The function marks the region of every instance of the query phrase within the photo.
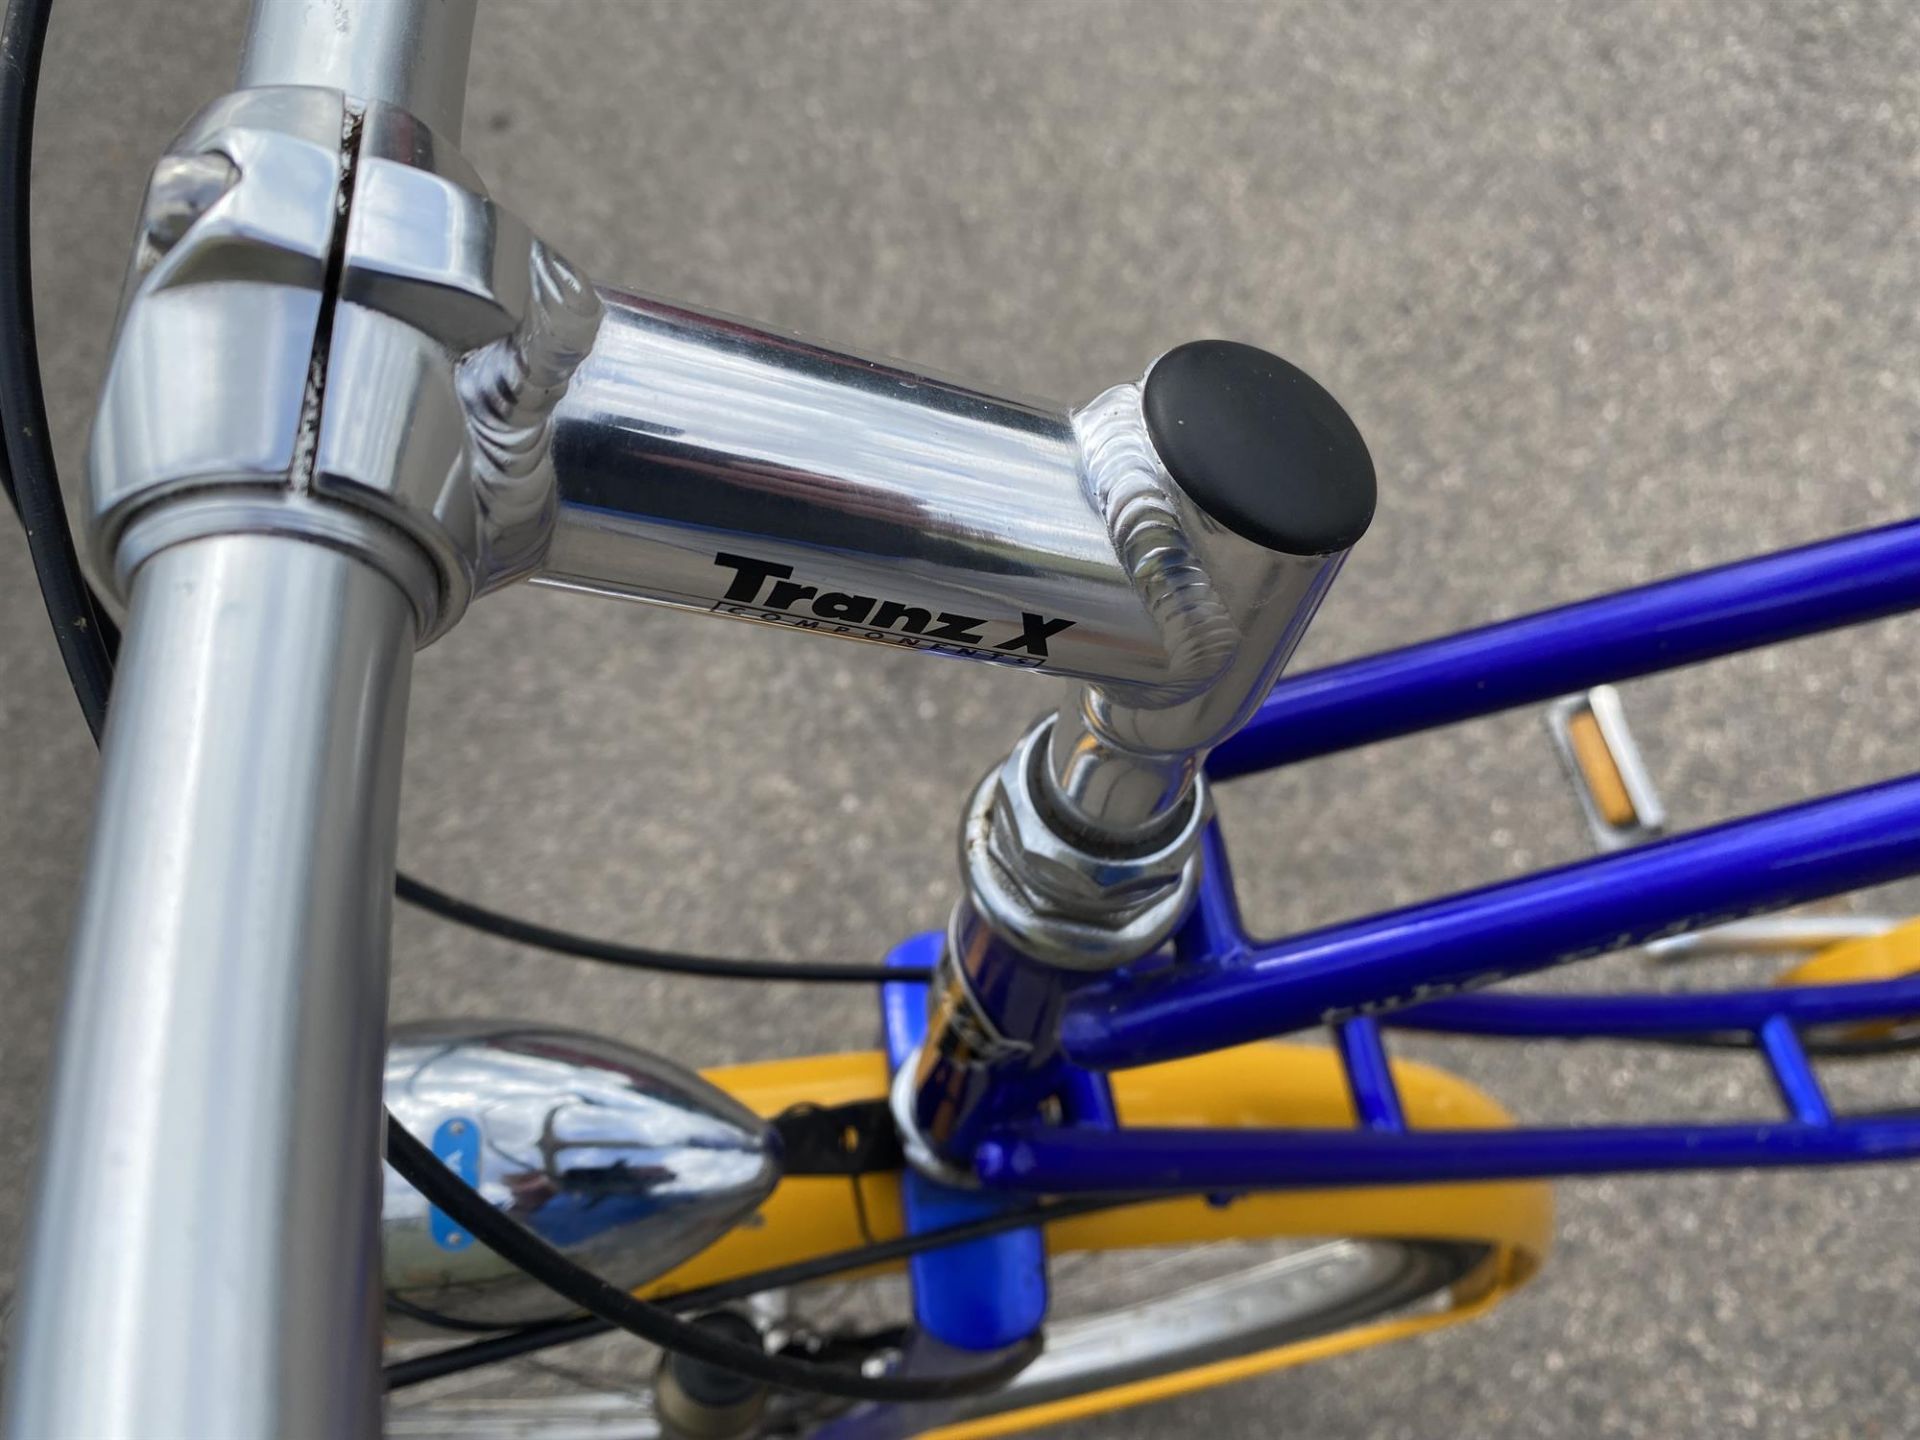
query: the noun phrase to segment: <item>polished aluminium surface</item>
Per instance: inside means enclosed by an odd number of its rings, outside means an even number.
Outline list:
[[[1026,668],[1086,681],[1057,712],[1044,747],[1023,746],[1012,773],[982,786],[962,834],[969,893],[1008,942],[1077,969],[1110,968],[1151,950],[1175,924],[1206,803],[1194,782],[1202,757],[1256,708],[1303,634],[1345,554],[1297,556],[1270,550],[1215,522],[1175,485],[1151,445],[1139,383],[1114,386],[1077,413],[1001,396],[667,302],[603,291],[606,316],[594,347],[555,412],[553,452],[560,492],[559,524],[539,581]]]
[[[204,108],[156,167],[90,449],[91,542],[98,570],[118,589],[154,546],[190,535],[268,529],[353,549],[407,589],[425,643],[453,625],[473,596],[530,572],[549,540],[556,497],[549,448],[551,409],[593,339],[600,307],[586,279],[489,197],[463,157],[408,113],[315,87],[241,90]],[[128,541],[163,501],[166,524]]]
[[[381,102],[412,113],[453,145],[460,139],[476,6],[473,0],[253,0],[238,80],[242,88],[288,85],[317,86],[340,91],[358,100]]]
[[[90,436],[85,534],[98,572],[123,603],[132,567],[119,562],[120,539],[135,513],[162,500],[202,489],[211,480],[228,489],[288,491],[302,447],[314,351],[318,339],[345,161],[341,145],[346,113],[340,95],[314,88],[232,93],[210,103],[189,121],[156,166],[125,286],[118,329]]]
[[[554,452],[561,496],[557,530],[540,581],[1058,674],[1154,685],[1203,683],[1208,672],[1172,653],[1136,582],[1115,554],[1105,520],[1084,487],[1078,443],[1065,412],[662,301],[602,291],[607,313],[597,343],[556,412]]]
[[[1088,488],[1108,517],[1113,544],[1178,652],[1209,681],[1186,691],[1094,684],[1083,686],[1060,707],[1049,743],[1045,778],[1054,804],[1079,826],[1103,836],[1138,843],[1186,803],[1200,761],[1253,714],[1298,646],[1348,553],[1302,556],[1271,550],[1237,534],[1203,511],[1165,471],[1143,418],[1141,385],[1127,384],[1111,389],[1072,417],[1085,459]]]
[[[160,551],[138,570],[105,742],[91,852],[74,935],[72,969],[8,1385],[7,1430],[11,1436],[313,1436],[374,1432],[379,1416],[377,1278],[379,1084],[401,748],[414,633],[406,597],[385,577],[347,554],[290,537],[238,535],[197,539]]]
[[[774,1188],[781,1174],[771,1128],[714,1085],[674,1063],[609,1040],[568,1031],[502,1023],[452,1021],[399,1027],[387,1047],[384,1092],[389,1113],[424,1142],[470,1156],[468,1179],[487,1199],[595,1273],[628,1290],[669,1270],[743,1221]],[[385,1172],[381,1223],[390,1334],[430,1333],[433,1320],[507,1327],[572,1314],[563,1300],[437,1216],[416,1190],[389,1167]]]
[[[549,449],[551,410],[593,340],[601,310],[585,278],[511,214],[490,200],[463,158],[399,111],[371,104],[358,117],[350,204],[340,245],[338,290],[325,352],[325,385],[313,440],[312,487],[324,499],[367,508],[399,528],[432,556],[440,581],[422,639],[431,640],[455,623],[474,596],[530,573],[547,547],[556,493]]]
[[[656,299],[602,291],[607,314],[594,348],[553,417],[561,513],[538,581],[1024,668],[1091,682],[1062,707],[1049,767],[1056,799],[1079,825],[1136,840],[1184,802],[1201,756],[1254,711],[1301,636],[1344,557],[1283,555],[1234,534],[1186,498],[1153,451],[1137,382],[1115,386],[1078,411],[1014,398]]]
[[[272,86],[214,102],[160,163],[144,209],[90,463],[89,545],[129,610],[108,727],[5,1407],[11,1436],[324,1436],[374,1433],[380,1422],[377,1155],[392,881],[408,678],[435,572],[381,520],[312,495],[312,451],[324,389],[329,290],[360,113],[381,99],[416,108],[457,136],[472,8],[433,0],[256,0],[242,83]]]
[[[1297,646],[1346,553],[1300,556],[1268,549],[1218,524],[1175,484],[1155,451],[1143,414],[1141,386],[1114,387],[1073,416],[1087,494],[1106,521],[1114,552],[1151,610],[1170,651],[1208,679],[1200,687],[1083,684],[1059,711],[1034,728],[976,790],[963,823],[960,848],[965,894],[956,906],[927,1035],[893,1087],[892,1106],[911,1161],[928,1180],[951,1182],[987,1124],[1045,1098],[1034,1092],[1056,1056],[1059,1018],[1075,976],[1117,969],[1150,954],[1170,937],[1198,895],[1210,803],[1198,768],[1208,749],[1252,714]]]

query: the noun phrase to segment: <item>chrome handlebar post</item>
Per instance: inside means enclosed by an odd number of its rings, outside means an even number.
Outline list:
[[[379,1427],[377,1277],[380,1078],[399,770],[415,623],[404,593],[377,569],[342,552],[285,536],[231,533],[164,548],[136,572],[111,711],[18,1313],[6,1413],[11,1437],[370,1435]]]
[[[1043,672],[1087,682],[1055,727],[1050,768],[1059,800],[1080,824],[1125,836],[1157,825],[1186,798],[1199,756],[1242,723],[1266,692],[1372,510],[1372,473],[1353,427],[1311,380],[1262,351],[1212,342],[1175,351],[1140,383],[1118,385],[1078,410],[1002,394],[656,299],[602,291],[606,323],[553,419],[560,502],[556,534],[535,581]],[[1242,434],[1237,455],[1207,453],[1215,440],[1179,436],[1189,424],[1215,437],[1299,411],[1304,396],[1339,423],[1304,441],[1260,448]],[[1154,396],[1168,432],[1193,452],[1196,484],[1176,480],[1150,430]],[[1263,417],[1209,413],[1237,388]],[[1310,449],[1328,434],[1339,440],[1331,459]]]
[[[409,112],[449,146],[460,142],[477,0],[345,0],[341,3],[321,3],[317,0],[253,0],[238,78],[239,89],[291,86],[321,87]]]
[[[1049,732],[1045,773],[1050,805],[1070,826],[1113,843],[1138,844],[1165,830],[1190,794],[1200,761],[1253,714],[1298,646],[1348,553],[1371,521],[1375,497],[1372,464],[1360,435],[1333,398],[1296,367],[1250,346],[1198,341],[1157,359],[1140,384],[1116,386],[1073,416],[1089,478],[1112,522],[1116,552],[1161,616],[1179,615],[1181,645],[1203,683],[1152,688],[1100,682],[1084,685],[1061,707]]]
[[[585,291],[483,197],[469,172],[415,117],[457,134],[473,14],[471,0],[255,0],[241,84],[193,122],[154,172],[89,457],[88,541],[128,616],[109,722],[10,1364],[5,1427],[11,1436],[309,1436],[374,1433],[379,1425],[379,1110],[399,772],[412,650],[455,618],[468,595],[529,565],[551,515],[542,388],[563,375]]]
[[[1319,385],[1274,355],[1223,341],[1183,346],[1078,409],[1011,397],[660,300],[602,291],[606,323],[553,418],[559,518],[536,581],[1046,673],[1081,682],[1019,764],[979,791],[962,837],[971,894],[1006,941],[1074,969],[1120,964],[1162,940],[1191,890],[1193,842],[1206,801],[1197,777],[1204,754],[1251,715],[1289,658],[1374,506],[1373,469],[1357,430]],[[1039,824],[1076,857],[1064,874]],[[1108,862],[1129,855],[1124,885]]]
[[[594,349],[556,410],[554,453],[560,497],[557,531],[537,581],[800,628],[811,632],[1068,675],[1163,684],[1177,665],[1136,585],[1116,558],[1105,518],[1084,490],[1073,422],[1061,408],[1013,397],[658,300],[603,291],[606,319]]]
[[[1034,1084],[1057,1054],[1057,1018],[1066,994],[1089,974],[1125,965],[1159,948],[1187,913],[1197,889],[1210,804],[1198,768],[1208,749],[1231,733],[1265,697],[1374,510],[1374,469],[1357,429],[1329,394],[1285,361],[1246,346],[1202,341],[1161,356],[1141,384],[1116,387],[1073,416],[1089,489],[1111,521],[1116,556],[1161,615],[1179,623],[1188,653],[1207,656],[1200,685],[1084,684],[1056,714],[1046,717],[976,789],[960,836],[964,887],[932,987],[928,1025],[915,1057],[898,1071],[890,1102],[910,1162],[944,1183],[970,1184],[970,1152],[983,1127],[1010,1107],[1034,1103]]]

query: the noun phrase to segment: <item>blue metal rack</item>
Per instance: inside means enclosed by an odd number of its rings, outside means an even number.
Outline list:
[[[1007,1064],[945,1160],[972,1167],[981,1187],[907,1177],[908,1227],[917,1229],[1030,1194],[1184,1192],[1226,1197],[1257,1190],[1534,1179],[1627,1172],[1862,1163],[1920,1158],[1920,1112],[1840,1116],[1825,1097],[1806,1042],[1824,1028],[1920,1019],[1920,974],[1868,982],[1692,994],[1516,995],[1489,988],[1515,976],[1920,872],[1920,776],[1910,776],[1272,942],[1249,937],[1239,912],[1226,845],[1217,827],[1207,830],[1196,905],[1169,949],[1107,975],[1056,980],[1057,1020],[1015,1031],[1045,1036],[1045,1059]],[[1252,721],[1207,761],[1214,781],[1920,607],[1920,519],[1664,581],[1282,680]],[[1785,1115],[1734,1122],[1430,1130],[1409,1124],[1387,1053],[1390,1027],[1492,1038],[1656,1040],[1743,1046],[1765,1058]],[[1330,1025],[1356,1117],[1347,1128],[1178,1129],[1126,1127],[1115,1114],[1104,1073]],[[913,1273],[922,1328],[961,1346],[1003,1343],[1044,1312],[1044,1250],[1036,1230],[1018,1230],[971,1248],[916,1257]],[[892,1063],[903,1064],[924,1028],[925,987],[894,984],[884,1004]],[[968,983],[1034,987],[1037,978],[1004,955]],[[906,941],[894,963],[931,964],[941,953],[938,935]],[[1042,1120],[1034,1101],[1057,1096],[1059,1119]]]
[[[1561,1177],[1625,1172],[1860,1163],[1920,1158],[1920,1115],[1839,1116],[1829,1104],[1799,1033],[1801,1023],[1887,1015],[1886,996],[1911,1004],[1913,988],[1904,981],[1681,996],[1482,996],[1419,1007],[1391,1017],[1391,1024],[1488,1036],[1663,1038],[1725,1033],[1736,1018],[1766,1063],[1789,1116],[1751,1121],[1621,1126],[1523,1127],[1499,1130],[1419,1130],[1408,1127],[1395,1083],[1380,1020],[1362,1016],[1335,1026],[1335,1041],[1359,1122],[1354,1129],[1142,1129],[1099,1123],[1002,1125],[975,1152],[975,1172],[988,1187],[1047,1193],[1097,1192],[1118,1189],[1210,1192]]]
[[[1810,1027],[1920,1016],[1920,974],[1881,981],[1675,995],[1456,995],[1334,1022],[1331,1036],[1354,1101],[1355,1129],[1145,1129],[1125,1127],[1088,1097],[1105,1093],[1097,1073],[1065,1063],[1056,1071],[1070,1123],[1006,1115],[974,1150],[975,1173],[989,1188],[1058,1194],[1112,1190],[1203,1192],[1487,1181],[1680,1169],[1848,1164],[1920,1158],[1920,1115],[1835,1116],[1800,1034]],[[1408,1124],[1385,1047],[1389,1027],[1493,1039],[1704,1041],[1748,1047],[1762,1055],[1788,1114],[1749,1121],[1429,1131]],[[1314,956],[1330,934],[1343,946],[1347,926],[1271,946],[1248,938],[1237,911],[1228,849],[1216,827],[1206,836],[1206,881],[1172,957],[1118,980],[1102,1037],[1119,1028],[1150,1038],[1147,1049],[1177,1048],[1166,1027],[1140,1026],[1140,1012],[1189,1015],[1193,985],[1230,984],[1237,973],[1261,972],[1263,988],[1311,978],[1311,961],[1291,971],[1285,961]],[[1357,921],[1429,957],[1437,939],[1425,906],[1414,906],[1415,925]],[[1092,1031],[1068,1025],[1068,1056],[1113,1062],[1126,1051],[1085,1044]],[[1487,903],[1478,892],[1472,900],[1491,926],[1512,923],[1516,907]]]

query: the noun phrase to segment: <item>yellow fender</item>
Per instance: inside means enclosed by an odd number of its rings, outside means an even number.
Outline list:
[[[1910,920],[1883,934],[1833,944],[1779,974],[1774,983],[1788,986],[1835,985],[1896,979],[1920,971],[1920,920]],[[1912,1029],[1913,1017],[1900,1017],[1834,1027],[1833,1032],[1855,1041],[1887,1040]]]
[[[1235,1239],[1414,1238],[1468,1241],[1491,1247],[1488,1259],[1452,1288],[1450,1307],[1369,1324],[1182,1372],[930,1431],[943,1440],[1003,1434],[1168,1397],[1433,1330],[1482,1313],[1534,1275],[1550,1248],[1553,1217],[1551,1187],[1541,1183],[1478,1183],[1257,1194],[1218,1207],[1198,1198],[1172,1199],[1063,1220],[1048,1227],[1050,1253],[1123,1250]],[[1356,1122],[1341,1063],[1332,1051],[1317,1046],[1259,1043],[1180,1061],[1115,1073],[1110,1080],[1121,1121],[1139,1126],[1351,1128]],[[750,1272],[898,1236],[904,1231],[897,1175],[796,1177],[785,1180],[754,1217],[694,1259],[637,1293],[655,1299]],[[825,1106],[882,1098],[889,1082],[885,1058],[877,1051],[753,1063],[709,1070],[707,1076],[759,1114],[770,1117],[804,1101]],[[1466,1082],[1425,1064],[1395,1061],[1393,1071],[1408,1123],[1422,1129],[1499,1127],[1512,1123],[1502,1108]]]
[[[1876,981],[1897,978],[1920,970],[1920,919],[1909,920],[1880,935],[1862,937],[1827,946],[1812,957],[1782,972],[1776,983],[1787,985],[1818,985]]]

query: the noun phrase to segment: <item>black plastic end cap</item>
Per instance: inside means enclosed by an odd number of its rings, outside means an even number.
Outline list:
[[[1376,507],[1376,480],[1371,458],[1358,429],[1333,397],[1306,373],[1273,354],[1249,345],[1223,340],[1204,340],[1181,345],[1162,356],[1152,367],[1143,386],[1143,411],[1151,441],[1168,474],[1200,509],[1240,536],[1271,550],[1302,556],[1333,554],[1351,547],[1366,531]]]

